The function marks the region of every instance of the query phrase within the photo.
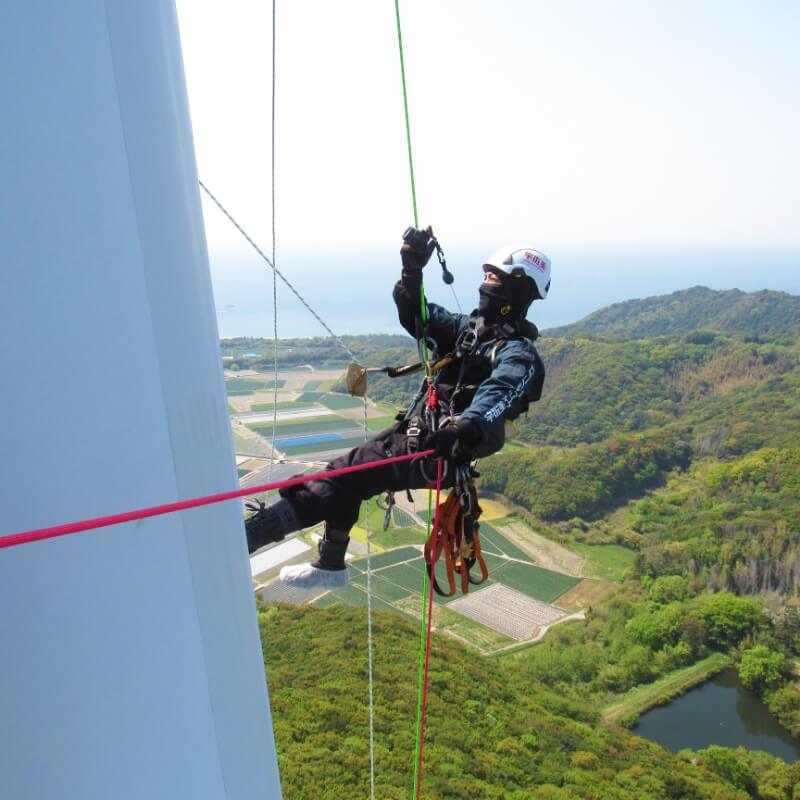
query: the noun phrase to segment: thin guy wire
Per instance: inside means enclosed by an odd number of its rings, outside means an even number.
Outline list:
[[[275,134],[276,88],[276,0],[272,1],[272,102],[271,125],[271,207],[272,229],[272,263],[276,265],[276,157]],[[273,348],[274,376],[273,399],[273,418],[271,442],[271,449],[274,454],[277,425],[278,379],[278,337],[277,306],[277,274],[273,269],[273,315],[274,327]],[[271,478],[272,462],[270,462],[268,474]]]
[[[266,255],[206,186],[202,181],[197,181],[203,190],[237,229],[259,255],[286,285],[328,333],[331,338],[356,362],[357,358],[347,345],[340,339],[305,300],[291,283]]]
[[[367,618],[368,634],[368,685],[369,707],[369,739],[370,761],[370,800],[375,800],[375,763],[374,740],[374,689],[373,666],[373,635],[372,602],[371,536],[369,517],[369,506],[367,506],[365,517],[366,544],[367,550],[367,608],[368,614]],[[368,441],[368,401],[365,393],[364,398],[364,440]]]
[[[417,716],[415,726],[415,755],[412,796],[413,800],[419,800],[419,790],[421,786],[421,762],[420,758],[423,729],[422,717],[423,713],[423,703],[425,667],[425,652],[427,645],[427,624],[428,602],[430,588],[427,567],[423,571],[423,599],[421,611],[420,640],[420,649],[418,657]],[[426,540],[431,538],[432,512],[432,501],[433,495],[431,490],[428,490],[428,509],[426,531]]]
[[[453,284],[450,284],[450,288],[457,306],[460,314],[461,312],[463,315],[463,311],[460,303],[455,291]]]

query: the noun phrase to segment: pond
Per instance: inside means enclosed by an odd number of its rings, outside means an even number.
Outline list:
[[[761,700],[741,684],[735,670],[729,669],[664,706],[658,707],[643,715],[633,731],[638,735],[658,743],[675,752],[683,748],[698,750],[713,744],[731,747],[743,746],[748,749],[766,751],[791,763],[800,759],[800,741],[795,739],[780,725]]]

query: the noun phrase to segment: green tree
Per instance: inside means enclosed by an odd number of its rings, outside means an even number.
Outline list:
[[[702,599],[699,611],[699,616],[705,627],[709,642],[721,648],[726,648],[737,644],[744,636],[748,632],[756,626],[760,616],[761,606],[759,602],[751,599],[741,598],[726,592],[721,592],[706,596]]]
[[[770,711],[775,714],[781,724],[785,727],[796,737],[800,738],[800,685],[789,683],[773,691],[768,692],[765,698]],[[800,788],[800,764],[798,764],[798,788]]]
[[[632,618],[626,625],[626,630],[630,638],[635,642],[646,645],[654,650],[675,642],[680,632],[684,612],[680,603],[675,602],[653,613],[640,614]]]
[[[760,693],[767,689],[774,687],[782,681],[788,670],[787,658],[780,651],[773,651],[764,645],[757,645],[743,652],[738,669],[738,675],[745,686]]]
[[[649,590],[649,598],[652,602],[662,605],[675,601],[680,601],[685,599],[689,596],[688,581],[685,577],[678,575],[666,575],[658,577],[654,580]]]
[[[712,745],[706,749],[698,751],[709,768],[729,783],[735,787],[749,792],[755,787],[756,777],[748,762],[746,751],[742,748],[734,750],[716,745]]]

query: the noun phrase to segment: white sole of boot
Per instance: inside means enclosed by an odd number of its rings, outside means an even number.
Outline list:
[[[348,573],[347,569],[333,571],[319,569],[309,564],[283,567],[280,572],[280,579],[283,584],[299,588],[339,588],[348,584]]]

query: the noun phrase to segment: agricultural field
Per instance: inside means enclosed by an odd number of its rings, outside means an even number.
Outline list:
[[[374,434],[376,434],[392,426],[395,422],[394,417],[384,416],[380,416],[378,417],[372,417],[368,418],[367,425],[368,431]]]
[[[401,528],[414,526],[416,523],[415,519],[406,511],[395,506],[392,511],[394,525]]]
[[[352,427],[353,423],[333,414],[328,414],[320,416],[310,417],[305,419],[299,418],[283,421],[279,421],[276,430],[276,435],[293,436],[303,434],[317,434],[336,430],[346,426]],[[247,427],[260,434],[271,436],[272,432],[272,421],[247,424]]]
[[[319,402],[323,405],[332,410],[348,409],[353,408],[362,408],[364,403],[363,399],[358,397],[351,397],[350,395],[329,393],[321,396]]]
[[[559,607],[571,612],[577,612],[587,609],[593,604],[599,603],[613,593],[615,586],[612,582],[590,579],[584,579],[574,587],[563,594],[558,600]]]
[[[226,390],[229,395],[238,394],[252,394],[259,391],[274,390],[276,386],[275,380],[268,380],[249,378],[226,378],[225,382]],[[279,389],[287,384],[285,380],[278,380],[277,385]]]
[[[250,405],[249,412],[271,412],[274,410],[282,411],[281,410],[313,409],[314,405],[296,400],[286,400],[275,403],[271,402],[255,402]]]
[[[539,630],[570,613],[575,604],[561,606],[558,599],[580,590],[581,578],[540,566],[520,542],[522,529],[529,530],[517,518],[510,518],[503,504],[483,499],[480,531],[482,551],[489,570],[488,580],[470,585],[468,596],[462,595],[459,577],[455,594],[449,597],[435,596],[434,619],[438,628],[486,653],[532,641]],[[385,511],[374,502],[363,504],[360,519],[352,534],[350,569],[351,581],[348,587],[318,596],[297,594],[296,601],[327,605],[338,603],[366,605],[367,601],[367,530],[372,548],[370,580],[374,607],[410,616],[420,616],[425,569],[421,548],[426,538],[427,492],[415,492],[415,505],[398,492],[389,529],[383,530]],[[283,373],[278,398],[278,419],[275,432],[276,456],[288,459],[327,460],[332,453],[362,444],[363,400],[328,391],[334,379]],[[263,452],[252,444],[260,442],[269,453],[273,421],[256,415],[273,410],[270,395],[256,395],[247,408],[254,418],[238,417],[235,426],[237,447],[248,453]],[[373,433],[390,426],[395,420],[384,407],[368,402],[368,429]],[[268,382],[252,375],[228,379],[229,391],[263,391]],[[277,569],[261,577],[260,591],[265,599],[281,599],[285,594],[276,581]],[[443,560],[436,567],[437,582],[444,590],[448,586]],[[267,460],[260,464],[240,463],[241,473],[248,467],[264,471]],[[478,565],[471,570],[473,580],[481,581]],[[237,413],[241,413],[240,398],[235,398]],[[511,525],[518,535],[503,532]]]
[[[451,597],[434,596],[434,624],[440,629],[487,653],[532,640],[542,628],[565,617],[572,609],[564,610],[553,603],[581,583],[581,579],[544,569],[526,560],[518,559],[519,551],[496,530],[492,529],[489,537],[490,547],[484,551],[490,578],[480,585],[471,585],[468,595],[462,595],[458,576],[455,594]],[[399,547],[371,556],[371,580],[372,596],[398,613],[419,617],[424,576],[424,562],[420,545]],[[351,582],[345,591],[336,590],[323,598],[322,603],[327,606],[337,602],[361,605],[367,604],[366,558],[350,561]],[[437,583],[446,591],[448,586],[445,572],[441,563],[436,568]],[[480,573],[476,565],[471,572],[479,581]]]
[[[507,557],[508,558],[530,563],[531,559],[526,553],[514,544],[495,527],[487,522],[481,521],[479,529],[480,539],[483,552]]]
[[[632,567],[636,557],[636,551],[617,545],[591,545],[580,543],[572,544],[573,549],[586,557],[586,561],[583,568],[583,575],[618,582],[623,580],[627,571]]]
[[[322,397],[323,397],[324,393],[319,391],[308,391],[304,390],[298,397],[297,400],[298,402],[307,403],[318,403]]]
[[[337,433],[332,433],[316,436],[305,437],[308,441],[299,439],[285,440],[276,439],[276,447],[285,452],[288,458],[292,458],[302,455],[318,454],[352,448],[364,443],[364,434],[350,437],[344,437]]]
[[[309,409],[308,416],[299,413],[281,418],[280,412],[275,428],[275,448],[287,458],[314,457],[322,456],[325,461],[332,452],[339,452],[362,444],[364,440],[363,425],[363,412],[352,418],[334,413],[320,413],[320,406],[309,407],[307,402],[296,401],[291,404],[284,404],[284,411]],[[270,443],[273,433],[273,422],[271,418],[254,418],[251,422],[245,417],[239,417],[238,422],[255,435]],[[373,432],[381,430],[390,425],[393,419],[382,415],[368,419],[368,431]],[[266,410],[267,404],[253,404],[252,411]]]

